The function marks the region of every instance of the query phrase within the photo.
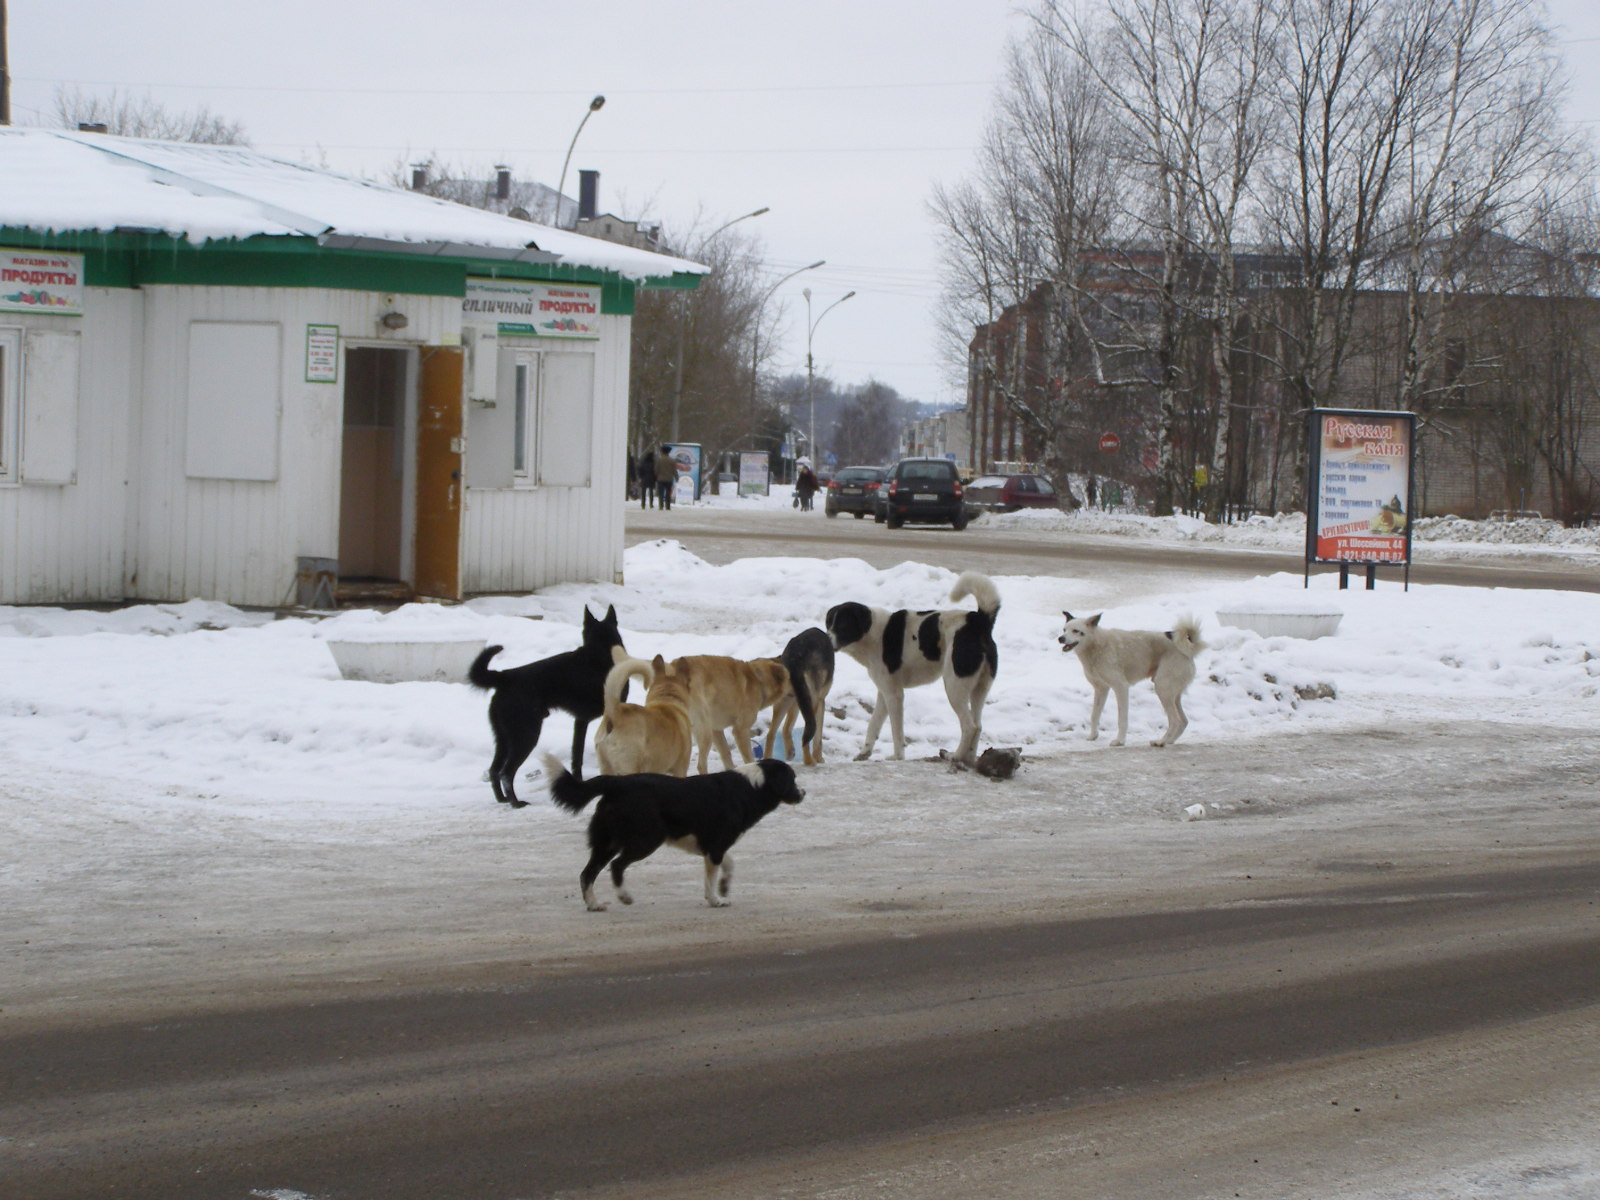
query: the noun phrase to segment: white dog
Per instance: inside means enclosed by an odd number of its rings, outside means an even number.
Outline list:
[[[1128,688],[1135,683],[1150,678],[1167,716],[1166,734],[1150,743],[1157,748],[1175,743],[1188,725],[1181,703],[1182,694],[1195,676],[1194,658],[1205,647],[1199,637],[1199,624],[1192,618],[1181,619],[1171,633],[1100,628],[1101,613],[1082,619],[1065,612],[1066,626],[1059,639],[1063,652],[1077,651],[1086,679],[1094,690],[1088,738],[1095,741],[1108,691],[1115,691],[1118,705],[1118,733],[1111,746],[1122,746],[1126,739],[1128,723]]]
[[[981,732],[982,709],[997,672],[998,656],[992,632],[1001,601],[992,580],[974,571],[960,575],[949,596],[953,602],[973,595],[978,609],[891,611],[854,602],[838,604],[828,611],[825,627],[835,646],[865,667],[878,692],[858,762],[869,757],[887,714],[890,720],[896,761],[904,758],[903,690],[941,679],[962,728],[955,761],[972,766]]]

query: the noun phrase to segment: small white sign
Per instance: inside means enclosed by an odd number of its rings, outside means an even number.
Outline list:
[[[339,376],[339,327],[335,325],[307,325],[305,382],[337,383]]]
[[[81,316],[83,312],[83,256],[46,251],[14,250],[0,250],[0,311],[41,313]]]

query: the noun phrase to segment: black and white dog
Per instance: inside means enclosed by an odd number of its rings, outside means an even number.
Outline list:
[[[551,798],[560,807],[576,815],[594,798],[599,800],[587,830],[591,856],[579,876],[583,898],[589,911],[603,911],[607,906],[595,898],[593,883],[608,864],[618,899],[625,904],[633,903],[623,878],[627,866],[650,856],[665,843],[703,857],[706,902],[715,908],[728,905],[733,865],[729,852],[738,839],[781,803],[796,804],[805,796],[789,764],[765,758],[729,771],[681,778],[658,774],[596,776],[586,780],[568,773],[552,754],[542,758],[550,781]]]
[[[972,765],[981,731],[982,709],[997,672],[998,656],[992,630],[1001,602],[992,580],[973,571],[959,576],[949,597],[954,602],[970,595],[977,600],[977,610],[890,611],[853,602],[836,605],[827,613],[826,626],[835,646],[865,667],[878,692],[858,761],[869,758],[886,715],[890,718],[896,761],[904,758],[903,690],[941,679],[961,727],[961,739],[954,758],[959,764]]]
[[[589,724],[604,714],[604,680],[614,664],[627,657],[618,628],[614,605],[598,620],[585,607],[583,619],[583,643],[578,649],[504,671],[489,670],[488,662],[504,648],[495,644],[482,651],[469,670],[469,681],[478,688],[493,691],[487,711],[496,746],[488,776],[497,800],[519,808],[527,805],[515,796],[514,777],[537,745],[543,722],[553,708],[570,713],[574,719],[572,766],[581,775],[584,745]]]

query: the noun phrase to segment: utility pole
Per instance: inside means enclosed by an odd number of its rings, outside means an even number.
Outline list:
[[[7,0],[0,0],[0,126],[11,125],[10,106],[10,79],[8,61],[7,10]]]

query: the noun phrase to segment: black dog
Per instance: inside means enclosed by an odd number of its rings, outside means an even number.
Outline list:
[[[803,718],[803,761],[807,766],[823,764],[822,720],[834,677],[835,651],[831,637],[821,629],[810,628],[788,640],[780,659],[790,677],[793,698],[786,697],[774,706],[771,725],[766,738],[765,757],[771,757],[776,737],[781,731],[787,759],[794,760],[792,729],[797,714]]]
[[[650,856],[665,843],[704,857],[705,899],[713,908],[727,905],[733,867],[729,851],[740,837],[781,803],[798,804],[804,796],[791,767],[780,760],[763,759],[729,771],[681,778],[658,774],[596,776],[586,781],[567,772],[553,755],[545,754],[544,763],[551,782],[551,797],[558,806],[576,815],[595,797],[600,799],[587,830],[591,857],[579,876],[583,897],[589,911],[603,911],[607,906],[595,899],[593,884],[608,863],[618,899],[625,904],[633,903],[623,879],[627,866]]]
[[[471,665],[468,678],[475,687],[493,691],[487,712],[496,743],[489,776],[496,800],[520,807],[527,805],[515,795],[514,777],[536,746],[544,720],[554,708],[574,716],[573,769],[581,775],[584,745],[589,724],[604,714],[604,681],[613,664],[626,657],[613,605],[603,619],[595,619],[585,607],[581,648],[504,671],[489,670],[488,663],[504,647],[488,646]]]

